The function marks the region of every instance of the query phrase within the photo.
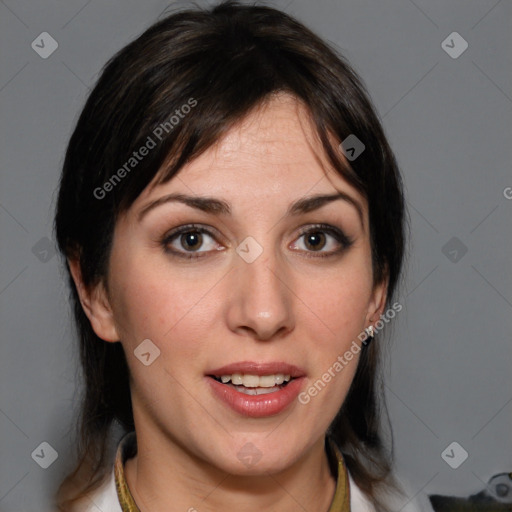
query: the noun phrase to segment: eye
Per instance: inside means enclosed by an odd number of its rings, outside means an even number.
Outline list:
[[[165,235],[161,242],[165,252],[171,255],[188,259],[195,259],[205,256],[210,252],[225,249],[222,245],[217,242],[214,234],[203,226],[191,224],[178,227]],[[293,249],[304,252],[307,257],[324,257],[333,256],[341,253],[353,244],[353,240],[347,236],[339,229],[333,226],[325,224],[316,224],[303,230],[297,240],[289,246]]]
[[[162,244],[166,252],[182,257],[189,258],[196,258],[201,257],[193,253],[203,253],[215,250],[219,250],[223,247],[217,243],[213,234],[202,226],[188,225],[177,228],[164,236]]]
[[[302,231],[298,239],[291,245],[291,249],[303,251],[310,253],[319,253],[318,256],[321,257],[331,256],[342,252],[353,244],[353,240],[347,236],[339,229],[333,226],[322,224],[317,224]],[[307,256],[314,256],[310,254]]]

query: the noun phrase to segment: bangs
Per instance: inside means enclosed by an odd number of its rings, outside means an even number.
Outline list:
[[[109,182],[104,200],[110,204],[116,216],[129,207],[151,181],[164,182],[169,180],[187,163],[215,144],[238,122],[276,93],[283,92],[294,96],[306,106],[328,159],[346,180],[366,196],[364,181],[353,168],[344,161],[340,150],[332,144],[333,134],[338,143],[353,132],[370,147],[376,145],[375,135],[361,118],[355,119],[354,108],[369,109],[358,92],[356,78],[340,59],[311,33],[314,43],[305,56],[303,45],[287,36],[288,29],[279,18],[271,31],[272,15],[260,26],[255,22],[248,31],[245,24],[234,24],[231,18],[224,19],[221,7],[213,24],[209,13],[186,12],[175,15],[173,21],[163,20],[149,30],[111,59],[101,77],[96,91],[105,90],[101,82],[115,84],[110,86],[111,94],[101,97],[93,91],[88,101],[95,106],[95,118],[91,125],[96,127],[94,150],[89,153],[89,162],[76,162],[81,166],[95,167],[95,172],[83,173],[96,179],[87,184],[89,196]],[[371,150],[359,162],[360,171],[370,167]],[[321,57],[331,61],[329,66],[319,63]],[[139,156],[139,150],[144,150],[145,156]]]

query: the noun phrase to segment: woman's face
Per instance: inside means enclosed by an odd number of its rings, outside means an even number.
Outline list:
[[[98,310],[93,325],[98,335],[108,341],[121,340],[131,373],[131,390],[137,434],[161,439],[226,472],[252,474],[285,469],[323,440],[326,430],[342,404],[356,370],[359,355],[352,342],[382,312],[386,284],[373,287],[367,204],[361,195],[329,166],[301,105],[291,97],[281,94],[246,118],[213,147],[187,165],[167,183],[147,188],[116,224],[108,276],[108,292],[92,306]],[[285,374],[296,377],[282,387]],[[231,377],[233,382],[219,383],[222,375]],[[350,361],[343,355],[349,350],[354,355]],[[317,382],[316,392],[307,392]]]

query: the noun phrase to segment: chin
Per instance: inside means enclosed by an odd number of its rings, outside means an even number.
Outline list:
[[[229,446],[218,456],[217,466],[221,460],[222,469],[228,473],[240,475],[253,475],[251,476],[279,473],[295,462],[299,455],[298,451],[305,449],[299,442],[294,442],[287,433],[286,440],[267,431],[258,434],[234,436],[228,440]],[[305,435],[300,434],[303,440]]]

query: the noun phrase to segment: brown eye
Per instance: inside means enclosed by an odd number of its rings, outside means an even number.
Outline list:
[[[291,246],[292,249],[301,251],[307,257],[323,257],[334,256],[341,253],[350,248],[353,243],[353,239],[349,237],[342,231],[338,228],[327,224],[316,224],[302,231],[299,237]]]
[[[195,231],[190,231],[185,233],[180,236],[180,241],[183,249],[188,250],[195,251],[200,248],[203,242],[203,236],[201,232]]]
[[[304,235],[304,242],[307,249],[314,251],[321,250],[325,245],[326,241],[326,237],[324,233],[320,232],[311,232]]]
[[[206,256],[210,253],[221,250],[222,246],[217,243],[215,235],[209,230],[201,226],[193,225],[185,225],[177,228],[166,234],[162,239],[161,244],[165,252],[170,255],[193,259]]]

